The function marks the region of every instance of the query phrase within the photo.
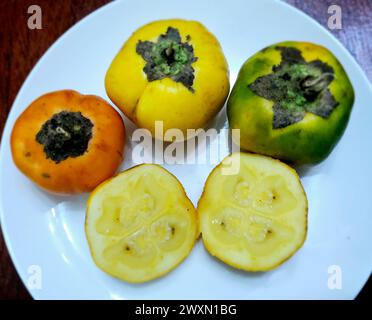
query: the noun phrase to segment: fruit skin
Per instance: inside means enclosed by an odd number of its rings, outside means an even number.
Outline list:
[[[123,160],[125,139],[125,129],[123,121],[118,112],[100,97],[92,95],[84,95],[72,90],[63,90],[45,94],[31,103],[16,121],[11,134],[11,149],[14,162],[18,169],[41,188],[52,193],[64,195],[81,193],[91,191],[100,183],[113,175]],[[70,157],[58,163],[46,157],[42,144],[38,143],[35,138],[43,124],[55,114],[63,111],[80,112],[93,123],[92,137],[89,141],[87,152],[77,157]]]
[[[242,67],[227,104],[227,111],[230,128],[240,129],[240,147],[245,150],[267,155],[297,164],[315,164],[320,162],[328,156],[341,137],[347,125],[354,100],[354,91],[351,83],[341,64],[329,50],[321,46],[305,42],[282,42],[263,49],[248,59]],[[306,62],[318,59],[326,63],[333,68],[335,77],[329,86],[329,90],[339,104],[327,119],[321,117],[308,112],[303,120],[280,129],[273,129],[272,125],[273,113],[273,102],[257,95],[247,86],[254,82],[257,78],[271,73],[273,66],[279,65],[282,59],[279,51],[275,49],[277,46],[298,48]]]
[[[197,208],[199,227],[204,246],[212,256],[237,269],[250,272],[263,272],[272,270],[278,267],[291,258],[303,245],[306,239],[308,227],[308,202],[306,194],[299,177],[295,169],[277,159],[266,156],[244,152],[234,152],[221,161],[210,173],[205,183],[202,194],[197,204]],[[218,249],[211,245],[207,239],[203,235],[203,218],[201,217],[201,213],[208,205],[207,193],[209,184],[210,184],[214,174],[223,166],[225,161],[228,159],[236,156],[247,157],[255,157],[259,159],[269,159],[282,166],[291,172],[296,177],[298,181],[305,200],[305,218],[304,235],[302,240],[293,251],[290,255],[273,265],[262,268],[263,267],[258,268],[237,263],[227,260],[223,255],[219,254]],[[226,163],[230,165],[231,161]]]
[[[227,63],[217,39],[199,22],[177,19],[154,21],[140,28],[131,35],[114,59],[107,72],[105,80],[106,92],[115,105],[122,110],[124,114],[138,126],[149,130],[154,136],[154,121],[163,121],[164,130],[175,128],[181,129],[185,135],[187,129],[203,128],[222,108],[229,92],[229,73]],[[167,77],[160,80],[149,81],[143,70],[147,62],[136,51],[136,47],[139,41],[156,41],[158,37],[166,32],[168,27],[178,28],[183,42],[186,42],[193,46],[194,54],[197,60],[191,64],[195,71],[195,76],[193,85],[194,93],[182,84]],[[190,40],[185,39],[189,34]]]
[[[180,181],[171,173],[158,164],[144,164],[137,165],[119,173],[103,182],[92,191],[88,199],[86,208],[85,225],[84,223],[85,234],[88,241],[89,250],[94,262],[101,270],[114,277],[130,283],[142,283],[150,281],[163,276],[173,270],[186,259],[192,250],[195,242],[201,234],[198,228],[197,215],[195,208],[191,201],[188,197],[184,188]],[[101,190],[116,178],[126,174],[147,167],[151,167],[157,170],[160,170],[172,177],[177,184],[183,194],[188,205],[188,208],[193,222],[192,227],[189,231],[194,234],[194,240],[182,258],[170,268],[160,273],[151,275],[144,278],[132,278],[128,276],[124,277],[117,274],[108,268],[104,266],[99,262],[99,258],[96,256],[94,248],[93,249],[90,233],[90,223],[89,221],[90,217],[89,210],[92,206],[92,201]]]

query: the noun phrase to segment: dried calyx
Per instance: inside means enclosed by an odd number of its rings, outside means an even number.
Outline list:
[[[182,42],[178,29],[169,26],[165,34],[159,36],[157,42],[145,41],[139,41],[136,47],[136,51],[147,62],[143,70],[146,74],[149,81],[159,80],[168,77],[177,82],[181,83],[191,91],[195,91],[192,87],[194,79],[194,70],[191,64],[198,59],[194,56],[193,46],[186,42]]]
[[[325,63],[319,60],[315,60],[308,62],[304,60],[299,50],[291,47],[281,47],[279,46],[275,48],[280,51],[282,59],[280,64],[272,68],[272,73],[258,78],[248,86],[255,94],[274,102],[273,108],[274,114],[272,127],[275,129],[283,128],[300,121],[304,118],[306,112],[310,112],[323,118],[328,118],[338,103],[334,98],[328,88],[329,84],[334,80],[334,72],[332,67]]]
[[[92,137],[92,130],[93,126],[92,122],[81,114],[81,112],[73,112],[63,111],[53,115],[50,119],[45,122],[36,136],[36,141],[44,146],[44,152],[47,158],[49,158],[55,162],[58,163],[70,157],[79,157],[87,151],[89,141]]]

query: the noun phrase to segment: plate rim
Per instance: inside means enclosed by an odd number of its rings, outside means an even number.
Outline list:
[[[86,21],[120,3],[133,0],[116,0],[118,1],[109,2],[91,12],[64,31],[48,48],[37,61],[29,72],[18,91],[9,111],[4,126],[0,143],[0,176],[2,175],[2,164],[4,159],[1,155],[4,154],[5,143],[9,143],[10,142],[5,140],[5,136],[9,136],[11,134],[4,134],[9,132],[11,124],[9,120],[10,115],[14,111],[14,107],[22,95],[27,83],[32,79],[34,72],[48,55],[50,55],[69,34],[86,22]],[[328,30],[315,19],[299,9],[288,3],[281,0],[265,0],[265,1],[275,3],[295,13],[319,28],[324,33],[334,41],[346,56],[366,84],[372,96],[372,85],[365,72],[354,57],[338,38],[337,38]],[[0,183],[0,227],[9,256],[18,275],[22,283],[32,298],[36,300],[44,300],[49,298],[43,296],[39,291],[33,290],[35,291],[30,290],[26,282],[27,281],[25,272],[21,271],[21,267],[18,261],[16,252],[13,248],[11,237],[8,232],[6,225],[3,224],[5,214],[4,206],[2,200],[3,191]],[[368,281],[368,277],[361,286],[355,295],[354,298],[359,294]]]

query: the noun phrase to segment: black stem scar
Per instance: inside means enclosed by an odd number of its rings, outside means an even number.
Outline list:
[[[92,133],[93,123],[87,118],[82,115],[81,112],[73,112],[63,111],[53,115],[50,119],[45,122],[36,136],[36,141],[44,146],[44,152],[47,158],[49,158],[58,164],[69,157],[79,157],[87,151],[89,141],[92,137]]]

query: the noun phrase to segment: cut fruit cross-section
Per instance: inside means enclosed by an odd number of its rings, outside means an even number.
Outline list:
[[[116,277],[129,282],[144,282],[161,276],[173,269],[189,254],[198,235],[195,208],[187,197],[181,184],[173,175],[158,165],[144,164],[130,169],[103,183],[94,190],[88,201],[86,216],[86,235],[92,256],[96,264],[104,271]]]
[[[306,237],[307,227],[307,198],[296,171],[282,162],[268,157],[245,153],[235,153],[224,159],[211,173],[206,182],[202,196],[199,201],[197,210],[199,217],[199,226],[205,246],[210,253],[231,266],[248,271],[264,271],[272,269],[279,265],[295,253],[302,245]],[[226,174],[223,169],[226,164],[239,166],[235,174]]]

